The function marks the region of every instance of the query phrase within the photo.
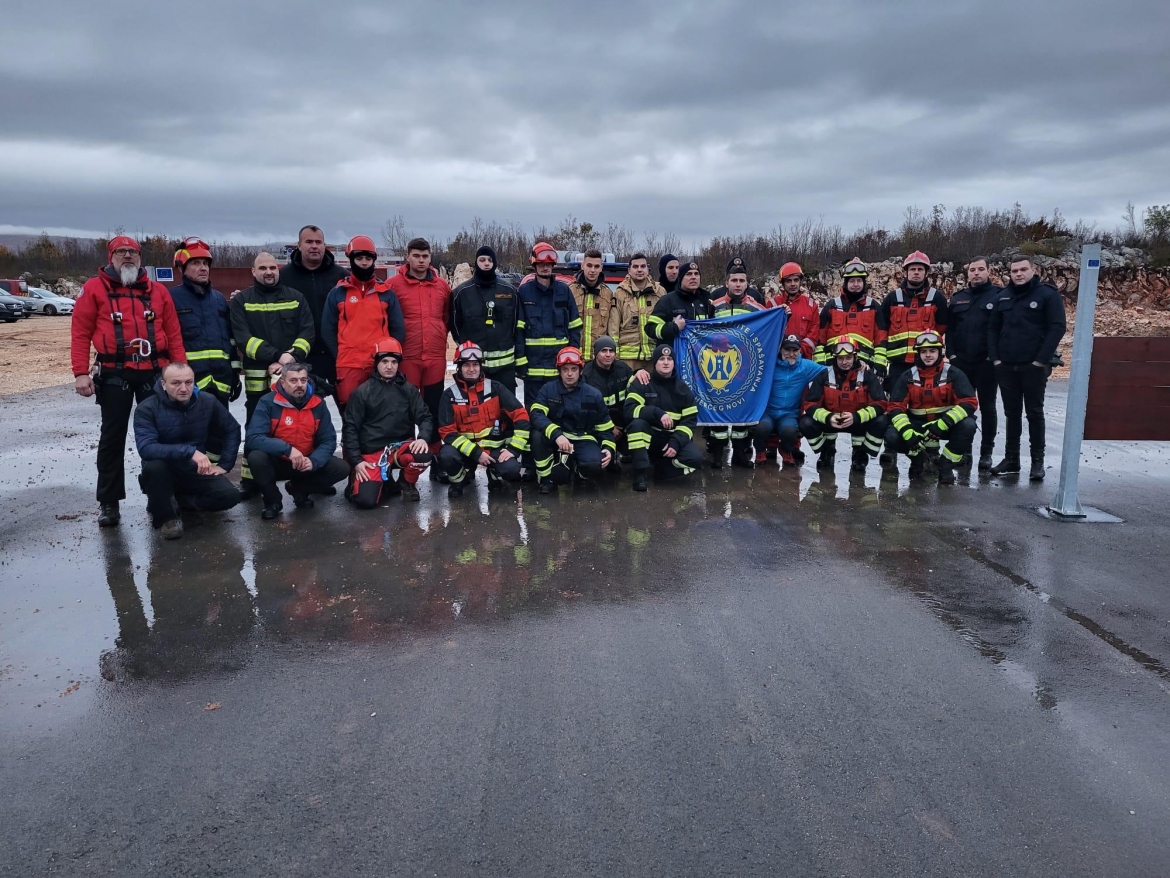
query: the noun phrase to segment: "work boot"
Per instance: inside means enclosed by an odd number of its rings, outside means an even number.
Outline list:
[[[117,501],[110,503],[101,503],[97,522],[100,527],[109,527],[118,526],[120,522],[120,512],[119,503]]]
[[[453,482],[449,482],[447,490],[447,495],[449,499],[454,499],[462,496],[464,492],[464,486],[462,482],[457,483]]]
[[[762,465],[766,463],[768,459],[766,452],[762,451],[755,454],[755,463],[757,466]]]
[[[282,503],[278,502],[271,504],[266,504],[263,508],[261,515],[262,520],[273,520],[279,517],[282,512]]]
[[[537,476],[535,470],[528,467],[522,467],[521,472],[521,477],[520,481],[523,483],[531,483],[537,481]]]
[[[721,448],[717,450],[711,451],[711,468],[718,470],[723,468],[725,459],[725,448]]]
[[[857,448],[852,451],[851,470],[855,472],[865,472],[868,466],[870,456],[863,448]]]
[[[1043,481],[1045,477],[1045,463],[1043,453],[1038,454],[1033,454],[1031,460],[1031,468],[1029,474],[1029,481]]]
[[[242,479],[239,486],[241,502],[250,500],[261,495],[260,489],[253,479]]]
[[[634,473],[632,489],[636,492],[647,492],[647,480],[645,471],[639,470]]]
[[[539,493],[542,495],[549,495],[553,494],[555,490],[555,486],[551,478],[544,478],[539,480]]]
[[[803,465],[806,459],[805,453],[798,448],[791,452],[791,456],[797,465]]]
[[[835,465],[835,449],[829,449],[821,452],[818,459],[817,466],[817,470],[832,470]]]
[[[432,481],[436,481],[442,484],[449,484],[449,477],[444,469],[436,466],[431,466],[429,469],[430,478]]]
[[[789,467],[797,465],[797,462],[795,456],[792,452],[782,451],[780,455],[781,459],[781,465],[785,467]]]
[[[992,470],[994,464],[992,455],[990,451],[985,452],[981,452],[978,463],[978,471],[988,471]]]
[[[175,540],[183,537],[183,524],[181,518],[174,518],[165,522],[161,527],[161,534],[164,539],[169,540]]]
[[[299,509],[309,509],[313,508],[315,504],[312,498],[306,494],[295,494],[290,492],[295,507]]]
[[[421,498],[416,485],[401,479],[400,484],[400,490],[404,500],[412,502],[418,502]]]
[[[733,451],[731,458],[731,463],[733,467],[737,467],[750,469],[754,469],[755,461],[749,452]]]
[[[955,483],[955,474],[954,467],[951,461],[944,458],[939,460],[938,467],[938,483],[950,485]]]
[[[922,452],[910,458],[910,464],[908,474],[911,479],[920,478],[924,473],[926,462],[925,456]]]
[[[880,464],[884,466],[896,462],[896,456],[894,452],[887,450],[883,450],[880,455],[879,460]]]
[[[1014,453],[1008,452],[1000,463],[994,466],[991,470],[992,475],[1019,474],[1021,467],[1019,453]]]

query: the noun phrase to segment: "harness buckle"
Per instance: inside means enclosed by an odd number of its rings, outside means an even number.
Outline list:
[[[123,313],[119,311],[114,311],[116,312],[111,312],[111,318],[112,322],[119,324],[123,323]]]

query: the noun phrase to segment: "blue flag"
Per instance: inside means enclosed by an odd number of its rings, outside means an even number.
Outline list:
[[[787,321],[787,314],[781,307],[746,314],[689,322],[673,345],[677,373],[691,389],[697,400],[699,426],[752,424],[759,421],[767,406],[779,348]]]

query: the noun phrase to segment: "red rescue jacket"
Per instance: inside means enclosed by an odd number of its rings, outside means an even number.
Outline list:
[[[812,414],[815,420],[825,422],[831,414],[848,412],[856,414],[861,422],[867,422],[883,412],[886,397],[876,374],[862,362],[843,376],[833,364],[824,372],[814,377],[806,391],[802,409],[803,414]]]
[[[859,356],[864,360],[883,367],[887,364],[881,346],[887,336],[880,317],[878,302],[864,292],[857,300],[850,301],[843,294],[829,300],[822,309],[820,319],[819,347],[816,356],[817,362],[828,363],[832,358],[832,346],[839,341],[850,340],[857,346]]]
[[[452,445],[466,457],[477,458],[483,448],[502,448],[506,442],[516,450],[522,451],[527,449],[530,436],[530,420],[528,412],[507,387],[488,378],[481,378],[476,384],[469,384],[456,375],[455,381],[445,389],[439,406],[438,433],[444,443]]]
[[[447,341],[449,329],[451,291],[447,282],[432,269],[428,269],[427,277],[422,281],[411,277],[407,265],[402,264],[396,275],[389,280],[389,286],[398,298],[405,323],[406,335],[404,346],[404,358],[405,362],[447,361]]]
[[[324,405],[322,398],[314,394],[304,406],[297,408],[285,398],[278,386],[274,391],[275,412],[270,420],[269,436],[286,442],[304,455],[310,456],[316,447],[318,427],[323,417],[330,417],[327,410],[315,411]]]
[[[781,291],[773,299],[773,307],[788,306],[791,312],[786,322],[785,335],[795,334],[802,339],[802,352],[806,359],[814,359],[815,347],[819,338],[820,314],[817,304],[808,294],[802,291],[790,300],[785,292]]]
[[[97,276],[88,280],[75,304],[71,325],[71,363],[74,377],[90,373],[90,343],[98,353],[98,361],[105,370],[119,368],[142,370],[161,369],[171,362],[186,362],[186,356],[180,326],[169,291],[159,283],[149,280],[145,272],[140,272],[138,281],[128,288],[109,273],[110,269],[103,269]],[[152,356],[134,356],[142,347],[134,342],[140,338],[151,342]],[[114,322],[120,320],[124,362],[118,363],[118,330]]]
[[[962,372],[941,359],[937,364],[931,367],[916,365],[903,376],[892,391],[887,409],[891,415],[904,412],[915,418],[932,420],[958,406],[964,410],[966,417],[975,413],[978,404],[977,395],[969,380]]]

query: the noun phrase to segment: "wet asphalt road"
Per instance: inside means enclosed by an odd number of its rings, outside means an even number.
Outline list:
[[[0,480],[0,875],[987,875],[1170,875],[1170,588],[1167,584],[1167,445],[1088,444],[1081,499],[1126,519],[1123,525],[1069,525],[1043,520],[1030,509],[1051,499],[1056,470],[1044,487],[972,476],[951,489],[849,476],[844,453],[833,476],[777,470],[711,472],[637,497],[622,485],[553,498],[468,496],[453,504],[424,484],[424,502],[359,514],[334,497],[276,523],[260,522],[256,504],[189,524],[185,539],[166,544],[149,528],[142,496],[132,491],[120,530],[99,532],[91,490],[97,409],[60,388],[0,399],[0,419],[9,446]]]

